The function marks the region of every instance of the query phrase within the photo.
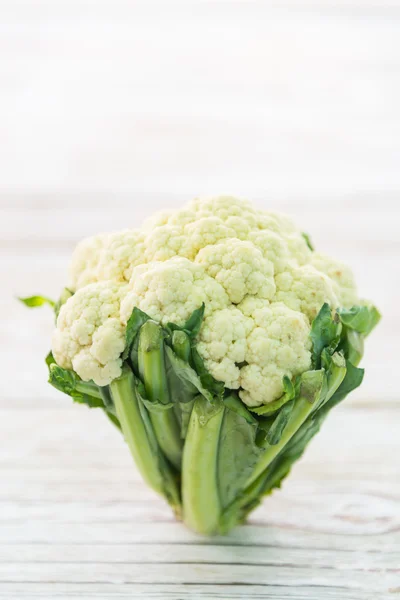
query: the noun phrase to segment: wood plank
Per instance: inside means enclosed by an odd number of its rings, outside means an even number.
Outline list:
[[[109,544],[23,544],[12,544],[0,547],[0,563],[19,564],[45,564],[49,565],[62,563],[93,564],[99,565],[104,563],[117,564],[204,564],[261,565],[281,567],[309,567],[311,562],[314,568],[327,568],[348,571],[354,570],[387,572],[399,570],[399,552],[383,553],[379,550],[369,551],[342,549],[319,549],[317,553],[314,548],[299,548],[267,546],[265,552],[260,552],[259,546],[229,545],[198,544],[194,543],[188,544],[170,544],[167,549],[165,544],[155,543],[123,544],[113,545],[111,552]]]
[[[287,583],[281,583],[277,585],[233,585],[216,584],[210,585],[168,584],[160,584],[156,582],[149,585],[116,581],[112,583],[78,583],[58,582],[0,583],[0,598],[33,598],[65,600],[76,597],[82,600],[90,600],[94,597],[98,600],[108,600],[112,598],[144,598],[152,600],[178,600],[189,597],[196,599],[225,600],[241,599],[246,600],[250,597],[262,600],[321,600],[321,593],[325,600],[376,600],[376,593],[364,590],[346,589],[342,586],[338,587],[321,587],[312,583],[304,586],[298,584],[291,586]],[[383,590],[381,596],[382,600],[387,597]]]
[[[230,585],[253,585],[255,581],[259,584],[278,585],[290,579],[292,586],[305,586],[311,583],[319,588],[332,586],[337,588],[361,590],[379,593],[395,587],[398,582],[398,573],[376,573],[365,570],[351,572],[351,577],[344,578],[345,572],[327,569],[316,570],[312,566],[297,568],[293,565],[287,567],[281,566],[278,570],[275,566],[196,564],[168,564],[168,569],[162,564],[137,565],[133,563],[117,565],[107,562],[99,565],[87,563],[82,570],[82,565],[74,563],[59,563],[53,566],[51,575],[49,580],[49,569],[46,564],[25,563],[23,567],[13,563],[0,563],[0,579],[20,583],[26,581],[37,583],[48,580],[72,583],[79,581],[84,585],[88,583],[105,583],[116,581],[123,583],[139,583],[152,584],[156,581],[161,584],[179,584],[183,583],[209,585],[221,584]]]
[[[72,405],[70,410],[59,411],[31,410],[24,411],[4,410],[0,434],[6,442],[7,453],[1,459],[0,474],[3,485],[0,490],[0,538],[17,544],[114,543],[138,543],[144,540],[160,543],[194,542],[196,538],[174,521],[167,506],[142,484],[128,452],[119,435],[98,412]],[[300,542],[317,547],[389,551],[400,550],[399,518],[400,470],[396,454],[392,452],[398,441],[398,409],[376,410],[338,409],[332,415],[285,483],[282,489],[266,499],[264,505],[253,514],[250,526],[234,531],[231,538],[221,539],[220,543],[280,544],[295,546]]]

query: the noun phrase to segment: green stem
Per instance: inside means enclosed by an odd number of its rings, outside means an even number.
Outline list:
[[[94,383],[81,381],[77,381],[75,387],[78,392],[89,395],[98,399],[103,399],[103,398],[98,386]]]
[[[139,363],[139,372],[144,384],[148,399],[153,402],[159,402],[165,405],[170,403],[168,384],[165,368],[164,347],[164,341],[162,329],[156,322],[149,320],[141,327],[139,341],[138,359]],[[150,417],[159,445],[171,464],[180,469],[182,457],[182,441],[180,435],[180,428],[174,411],[170,409],[150,411]]]
[[[164,494],[164,489],[162,476],[159,467],[159,459],[156,449],[150,444],[145,425],[142,418],[139,404],[140,400],[137,395],[136,388],[132,371],[126,366],[121,377],[115,380],[110,384],[110,388],[118,419],[121,425],[125,438],[138,468],[143,478],[147,483],[151,487],[160,494]]]
[[[292,410],[287,424],[278,443],[274,445],[267,444],[264,452],[261,456],[252,474],[246,483],[245,488],[250,487],[267,468],[305,421],[315,409],[315,404],[316,400],[312,403],[307,397],[299,397],[296,401]]]
[[[221,511],[221,506],[218,491],[217,467],[218,463],[218,451],[222,421],[225,409],[222,403],[211,405],[201,396],[197,396],[191,415],[183,454],[182,475],[182,495],[184,520],[187,526],[199,533],[208,534],[217,533]]]
[[[178,330],[174,330],[172,337],[172,346],[174,351],[178,357],[186,362],[189,362],[191,346],[189,336],[185,332]]]

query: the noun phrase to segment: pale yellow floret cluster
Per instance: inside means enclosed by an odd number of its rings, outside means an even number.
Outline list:
[[[310,250],[303,236],[288,217],[256,209],[250,202],[228,197],[193,200],[180,210],[160,213],[145,222],[142,228],[95,236],[80,243],[74,252],[71,264],[69,286],[76,292],[61,309],[53,339],[53,352],[58,365],[75,370],[81,378],[104,386],[121,373],[125,328],[134,307],[139,308],[161,323],[174,322],[181,325],[204,301],[205,317],[197,342],[197,348],[211,374],[228,388],[239,390],[240,397],[249,407],[272,402],[282,394],[282,379],[285,374],[290,378],[311,368],[310,326],[323,303],[328,302],[333,307],[354,305],[358,300],[355,284],[350,270],[339,262]]]

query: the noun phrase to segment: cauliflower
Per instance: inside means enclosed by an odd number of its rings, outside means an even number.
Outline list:
[[[155,491],[162,495],[190,528],[201,533],[223,533],[244,520],[248,512],[285,477],[331,409],[362,382],[363,370],[357,367],[363,353],[364,339],[381,318],[376,308],[359,300],[351,270],[339,262],[312,250],[308,237],[300,232],[288,217],[257,209],[248,202],[227,196],[193,200],[180,210],[164,212],[149,219],[141,228],[94,236],[80,243],[73,254],[70,270],[70,282],[57,303],[42,295],[24,299],[28,306],[52,305],[57,317],[51,351],[47,357],[50,383],[79,402],[102,409],[121,431],[144,478]]]
[[[211,375],[229,389],[239,389],[242,401],[251,406],[274,402],[283,392],[283,375],[291,378],[310,368],[310,330],[312,322],[325,302],[332,307],[349,307],[359,301],[351,271],[340,263],[310,250],[303,236],[287,216],[258,209],[248,202],[227,196],[193,200],[180,210],[163,212],[146,221],[142,228],[95,236],[80,243],[74,253],[70,269],[70,287],[78,292],[63,307],[54,337],[53,350],[59,364],[74,368],[83,379],[109,383],[121,367],[119,356],[123,349],[123,335],[133,309],[138,308],[163,325],[173,322],[181,327],[194,310],[205,303],[205,319],[198,337],[197,349]],[[96,294],[99,309],[105,289],[116,296],[112,315],[107,316],[107,324],[96,320],[96,333],[84,339],[75,334],[89,319],[78,313],[86,302],[92,305]],[[109,356],[99,355],[99,335],[108,334]],[[94,281],[107,287],[90,288]]]

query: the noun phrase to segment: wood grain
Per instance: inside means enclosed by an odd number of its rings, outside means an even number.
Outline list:
[[[330,0],[146,2],[122,0],[3,0],[0,4],[0,436],[0,598],[21,600],[143,598],[158,600],[255,598],[277,600],[378,600],[397,597],[400,592],[400,399],[397,380],[400,327],[400,170],[400,3],[395,0]],[[96,411],[73,405],[47,385],[43,357],[47,352],[53,324],[50,309],[29,313],[14,297],[41,292],[55,298],[65,282],[68,258],[77,240],[99,231],[136,226],[155,210],[178,205],[196,195],[221,193],[245,196],[266,208],[291,213],[320,250],[346,261],[354,268],[362,295],[375,301],[385,317],[367,346],[365,385],[334,412],[281,489],[266,499],[247,524],[224,538],[202,538],[174,521],[166,504],[143,485],[119,433]]]

